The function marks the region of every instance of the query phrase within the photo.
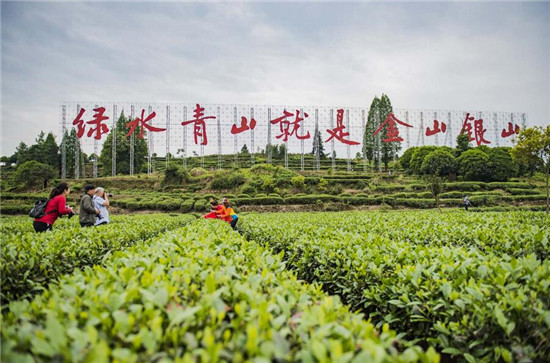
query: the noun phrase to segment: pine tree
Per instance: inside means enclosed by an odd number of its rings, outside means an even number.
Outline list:
[[[65,131],[62,141],[61,145],[65,144],[66,162],[65,161],[66,173],[66,177],[70,178],[74,177],[75,171],[75,158],[77,150],[79,150],[80,159],[80,163],[79,168],[81,172],[84,170],[84,165],[83,158],[84,154],[79,144],[76,129],[72,128],[70,132]]]
[[[131,121],[129,117],[125,117],[123,111],[118,119],[115,127],[116,143],[116,174],[130,174],[130,143],[131,137],[127,135],[129,130],[125,125]],[[148,153],[147,141],[138,137],[140,130],[137,126],[134,132],[134,171],[138,174],[146,163],[146,157]],[[103,144],[102,150],[99,159],[103,167],[102,172],[103,175],[111,175],[112,169],[112,156],[113,130],[111,130]]]
[[[367,160],[371,163],[375,163],[378,161],[375,159],[376,141],[376,136],[374,134],[379,126],[378,121],[375,116],[379,106],[380,100],[376,95],[371,103],[366,124],[364,137],[363,138],[363,155],[366,155]]]
[[[317,155],[317,151],[320,159],[326,159],[326,157],[323,140],[322,139],[320,130],[316,126],[314,133],[313,141],[313,146],[311,154],[314,156]]]
[[[55,137],[51,131],[47,136],[42,145],[43,158],[41,162],[45,163],[53,167],[57,170],[60,170],[60,158],[59,147],[55,141]]]

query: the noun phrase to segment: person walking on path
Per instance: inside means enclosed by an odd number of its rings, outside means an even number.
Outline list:
[[[59,185],[51,191],[50,198],[47,203],[44,216],[34,219],[33,226],[36,232],[44,232],[48,230],[52,230],[53,225],[59,216],[70,214],[74,214],[74,210],[66,205],[66,198],[70,192],[69,185],[65,182],[57,184]]]
[[[99,214],[99,210],[94,207],[92,196],[94,194],[95,186],[88,183],[84,188],[84,192],[85,192],[80,201],[80,211],[79,222],[82,227],[87,227],[94,226],[96,218]]]
[[[109,213],[107,208],[109,205],[109,200],[108,195],[102,187],[97,187],[94,192],[93,200],[94,208],[98,210],[99,214],[95,221],[95,226],[99,225],[106,224],[110,222],[109,217]]]
[[[471,203],[470,202],[468,195],[467,194],[464,198],[463,202],[464,204],[465,210],[468,211],[468,209]]]

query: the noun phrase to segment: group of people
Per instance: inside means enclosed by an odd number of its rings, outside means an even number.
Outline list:
[[[223,198],[220,204],[215,201],[211,201],[211,209],[210,213],[206,214],[203,218],[210,219],[220,219],[230,223],[231,226],[235,231],[238,220],[238,216],[230,204],[228,198]]]
[[[97,226],[109,223],[109,213],[107,208],[109,205],[108,195],[102,187],[96,187],[91,184],[87,184],[84,188],[84,194],[81,198],[80,202],[79,219],[80,225],[83,227]],[[50,194],[43,216],[39,218],[35,218],[33,222],[33,226],[36,232],[44,232],[48,230],[52,230],[53,225],[59,216],[67,215],[71,216],[76,214],[72,208],[67,205],[66,198],[70,193],[70,188],[67,182],[62,182],[55,187]]]

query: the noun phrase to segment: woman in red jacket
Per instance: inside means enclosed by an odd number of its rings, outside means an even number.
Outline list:
[[[52,230],[53,225],[59,216],[71,213],[74,213],[72,208],[67,208],[66,203],[66,197],[70,192],[70,188],[66,182],[61,182],[57,187],[53,189],[50,195],[50,198],[46,206],[44,217],[34,219],[33,226],[36,232],[43,232],[47,230]]]

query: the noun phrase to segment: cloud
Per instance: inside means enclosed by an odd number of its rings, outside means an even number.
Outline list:
[[[111,101],[209,103],[367,106],[375,95],[389,94],[395,108],[464,109],[528,112],[533,124],[546,124],[550,118],[549,100],[550,96],[550,3],[390,3],[237,3],[225,4],[207,3],[40,3],[2,2],[2,154],[11,154],[19,141],[32,142],[40,130],[59,132],[59,103],[63,101]]]

